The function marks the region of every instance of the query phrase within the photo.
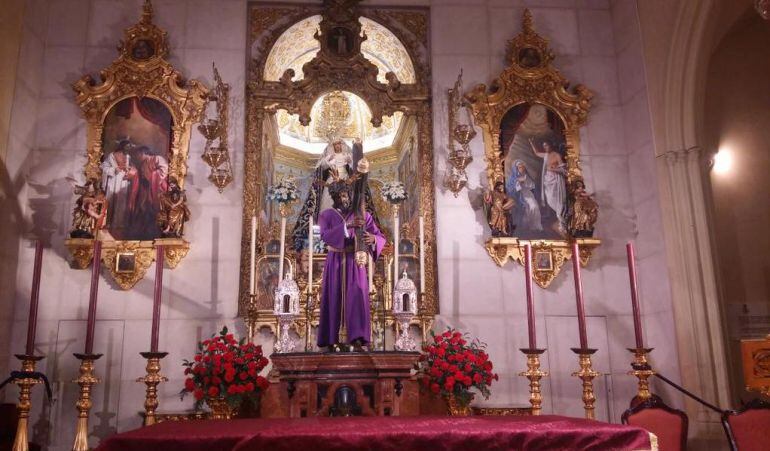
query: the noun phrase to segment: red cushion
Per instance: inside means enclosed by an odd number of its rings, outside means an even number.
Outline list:
[[[687,432],[684,428],[683,419],[678,415],[659,408],[646,408],[638,412],[629,416],[628,421],[629,424],[641,427],[656,435],[658,439],[659,451],[683,451],[682,446],[683,436],[686,436]]]
[[[728,416],[728,422],[738,449],[741,451],[763,451],[767,450],[770,442],[770,409],[750,409],[740,414]]]

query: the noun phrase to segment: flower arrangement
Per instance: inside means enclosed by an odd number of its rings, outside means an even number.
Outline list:
[[[452,328],[441,334],[432,334],[433,342],[422,345],[424,353],[420,358],[418,369],[424,388],[435,394],[440,394],[449,399],[451,411],[451,405],[453,401],[463,408],[467,409],[475,394],[470,390],[475,387],[487,400],[491,394],[489,388],[494,380],[498,380],[498,375],[492,372],[493,365],[485,351],[486,345],[475,339],[469,342],[467,336]]]
[[[226,326],[219,333],[199,343],[197,352],[192,361],[183,360],[184,373],[187,377],[181,396],[192,393],[196,401],[196,408],[200,408],[204,400],[213,408],[214,402],[223,401],[232,409],[237,409],[246,398],[256,402],[258,395],[269,387],[268,380],[258,374],[270,362],[263,354],[261,346],[248,342],[243,338],[238,341],[228,331]]]
[[[268,187],[267,196],[268,200],[280,203],[288,203],[293,202],[299,199],[300,195],[299,189],[293,179],[287,178],[288,179],[283,179],[276,185],[272,185]]]
[[[394,181],[390,182],[384,182],[381,189],[382,197],[387,201],[392,204],[398,204],[402,202],[407,199],[407,193],[404,184],[398,181]]]

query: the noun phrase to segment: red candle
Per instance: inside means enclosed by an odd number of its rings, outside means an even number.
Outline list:
[[[582,282],[580,270],[580,266],[579,247],[577,243],[573,243],[572,248],[572,258],[575,287],[579,329],[580,347],[585,350],[588,346],[587,343],[587,339],[585,319],[585,311]]]
[[[532,277],[532,265],[531,244],[524,244],[525,270],[525,276],[527,303],[528,329],[529,349],[536,349],[536,331],[533,294]]]
[[[98,239],[94,241],[93,255],[92,272],[89,303],[85,349],[85,354],[89,355],[93,353],[93,344],[95,325],[98,290],[98,286],[100,274],[101,258],[101,251],[102,243]]]
[[[41,270],[43,249],[43,244],[39,239],[35,243],[35,257],[33,271],[33,275],[30,306],[28,324],[27,338],[25,352],[26,355],[34,355],[34,346],[36,331],[36,326],[39,298],[39,294]]]
[[[151,352],[158,352],[159,329],[162,295],[162,286],[164,258],[164,252],[162,244],[161,245],[156,246],[156,271],[154,293],[152,324],[151,337]]]
[[[628,263],[628,267],[630,282],[631,298],[632,302],[634,326],[635,338],[637,348],[643,348],[643,339],[641,321],[640,309],[638,297],[638,291],[636,271],[635,263],[634,250],[632,243],[628,242],[626,246]]]

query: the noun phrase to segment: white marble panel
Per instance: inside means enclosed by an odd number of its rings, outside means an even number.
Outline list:
[[[578,369],[578,356],[569,349],[579,345],[577,321],[576,317],[548,316],[546,322],[548,340],[547,347],[548,364],[550,373],[549,380],[554,414],[578,417],[584,416],[582,398],[581,380],[570,375]],[[592,356],[593,369],[603,373],[608,371],[609,366],[608,341],[605,317],[587,317],[586,322],[587,340],[589,346],[598,349],[597,353]],[[608,389],[604,376],[594,379],[594,388],[596,396],[596,419],[602,421],[608,421]]]
[[[18,140],[28,148],[34,147],[35,141],[35,119],[37,114],[38,98],[36,93],[23,85],[18,84],[14,94],[12,111],[13,111],[10,122],[10,135]]]
[[[120,385],[119,394],[119,401],[116,418],[116,428],[119,433],[137,429],[142,426],[142,416],[139,414],[145,410],[143,405],[146,391],[146,385],[131,379],[123,379],[116,382]],[[159,394],[169,382],[162,382],[158,388]],[[165,404],[159,403],[159,407],[158,412],[164,412]],[[136,367],[144,367],[141,362],[134,362]],[[189,410],[187,409],[181,409],[178,411]]]
[[[447,95],[447,91],[453,88],[461,69],[463,73],[463,91],[467,92],[475,86],[479,84],[488,84],[492,75],[489,70],[489,57],[482,55],[438,55],[432,58],[432,76],[434,97],[434,113],[438,113],[438,104],[440,103],[443,109],[446,110]],[[439,128],[434,124],[435,129]]]
[[[665,245],[663,237],[660,233],[663,227],[659,201],[657,197],[651,197],[650,199],[642,201],[636,206],[637,216],[645,220],[638,224],[638,234],[635,240],[639,249],[639,258],[644,258],[654,255],[661,255],[665,253]]]
[[[75,149],[80,150],[85,148],[86,142],[86,132],[85,121],[81,119],[79,109],[71,99],[44,99],[40,100],[35,124],[37,128],[36,147],[44,149],[64,149],[68,150]]]
[[[575,6],[576,0],[522,0],[522,3],[527,6],[540,7],[566,8],[571,8]]]
[[[614,56],[615,50],[611,16],[609,10],[580,10],[578,14],[580,42],[581,54],[593,56]]]
[[[639,28],[636,3],[636,0],[613,0],[611,4],[612,24],[616,51],[620,52],[626,48],[640,33]]]
[[[622,112],[624,127],[624,133],[629,153],[635,152],[652,144],[651,114],[648,103],[646,89],[641,89],[625,101]]]
[[[119,382],[122,369],[123,321],[96,321],[94,351],[105,355],[95,362],[95,375],[103,381],[92,388],[93,407],[91,413],[89,446],[95,446],[103,438],[116,432],[116,417],[119,395]],[[59,390],[58,394],[57,409],[52,415],[53,431],[53,445],[60,446],[71,442],[74,438],[75,416],[74,405],[78,395],[78,385],[70,382],[77,377],[79,361],[72,356],[72,352],[83,352],[86,326],[86,321],[61,321],[57,341],[56,355],[48,355],[48,359],[56,359],[56,370],[49,375]]]
[[[47,25],[46,44],[60,46],[83,46],[86,42],[87,28],[90,4],[89,0],[48,0],[48,15],[49,19]]]
[[[608,349],[610,365],[606,370],[618,376],[615,387],[619,385],[617,381],[624,381],[623,377],[630,369],[630,364],[633,360],[633,354],[626,349],[635,347],[635,336],[633,322],[633,317],[631,314],[628,315],[607,316]],[[635,378],[627,378],[626,384],[634,386]],[[630,305],[630,298],[617,300],[626,302]],[[629,403],[631,398],[625,398],[624,401]]]
[[[168,317],[173,319],[186,318],[198,318],[225,317],[234,316],[237,308],[236,301],[238,293],[238,285],[239,273],[237,259],[223,262],[189,261],[184,261],[173,271],[169,273],[171,287],[168,304]]]
[[[246,26],[247,18],[245,1],[192,0],[188,2],[188,10],[185,29],[186,34],[184,47],[188,49],[244,49],[246,41]]]
[[[538,7],[531,8],[534,21],[534,28],[540,35],[548,37],[551,48],[556,55],[576,55],[580,54],[580,46],[579,42],[577,14],[576,10],[570,9],[546,8],[541,8],[538,1]]]
[[[491,2],[489,10],[489,28],[488,32],[490,41],[489,45],[490,53],[493,57],[493,69],[498,63],[502,67],[508,63],[504,61],[504,55],[506,54],[507,42],[520,33],[522,29],[521,25],[524,8],[523,6],[516,7],[512,2],[501,2],[497,8]],[[492,76],[496,76],[499,70],[493,70]]]
[[[439,258],[460,259],[475,259],[492,261],[483,246],[486,239],[485,230],[487,226],[482,216],[478,215],[467,205],[460,205],[456,207],[442,205],[436,209],[437,241],[437,254]]]
[[[30,27],[32,32],[39,38],[41,39],[45,37],[48,17],[49,0],[28,0],[25,2],[24,25]]]
[[[668,378],[680,384],[679,371],[678,347],[675,339],[676,335],[673,311],[651,314],[643,314],[642,323],[643,323],[645,346],[647,347],[654,348],[649,359],[652,367]]]
[[[635,203],[640,203],[650,199],[658,199],[657,183],[650,183],[658,179],[657,164],[654,153],[654,147],[652,141],[648,143],[634,152],[629,154],[629,173],[630,177],[629,182],[633,198]]]
[[[589,116],[589,121],[595,121],[596,110],[603,107],[614,106],[619,104],[619,93],[617,67],[617,62],[614,56],[583,56],[580,58],[582,70],[582,78],[578,81],[593,91],[596,94],[592,100],[592,110]]]
[[[198,206],[191,204],[190,207],[196,211],[195,220],[186,223],[185,238],[193,244],[183,262],[194,261],[210,262],[215,261],[233,263],[239,260],[241,239],[241,206]],[[209,190],[216,191],[212,184]]]
[[[113,46],[123,39],[123,30],[138,22],[141,18],[142,4],[141,0],[94,0],[92,4],[91,15],[89,22],[87,43],[91,46],[100,46],[104,47]]]
[[[83,47],[47,47],[45,54],[43,72],[43,79],[41,93],[41,97],[46,98],[65,98],[71,101],[74,97],[74,93],[72,89],[72,84],[78,80],[82,75],[84,70],[83,65],[85,50]]]
[[[580,9],[610,9],[610,4],[609,0],[576,0],[576,7]]]
[[[672,313],[671,289],[669,281],[667,276],[668,272],[665,255],[662,253],[642,259],[637,262],[637,273],[639,288],[639,296],[641,308],[643,314],[655,314],[663,312]]]
[[[189,13],[189,2],[185,0],[154,0],[152,4],[154,9],[154,22],[168,33],[168,42],[170,46],[170,52],[172,55],[185,46],[186,27],[187,23],[186,18]]]
[[[584,164],[592,166],[594,183],[594,188],[599,205],[604,209],[610,208],[622,212],[627,215],[630,215],[632,210],[632,201],[628,181],[629,174],[628,167],[628,159],[624,156],[603,156],[599,157],[587,156],[584,160]],[[611,228],[613,235],[616,230],[623,230],[625,225],[623,229]]]
[[[626,103],[635,95],[646,86],[645,70],[642,50],[641,37],[637,36],[622,50],[618,54],[618,72],[621,103]]]
[[[487,34],[482,31],[487,29],[488,25],[486,9],[470,6],[466,7],[454,6],[436,6],[431,8],[431,39],[434,55],[460,54],[487,55],[488,49]]]
[[[28,26],[24,26],[22,33],[22,40],[20,46],[16,80],[17,86],[24,86],[32,92],[37,95],[40,91],[42,76],[44,49],[44,34],[37,34]]]
[[[459,265],[443,271],[439,281],[441,293],[452,293],[451,310],[454,314],[465,315],[494,315],[506,312],[506,300],[503,295],[501,271],[491,260],[484,261],[463,260]]]
[[[587,140],[582,143],[581,150],[581,155],[592,156],[615,156],[626,155],[626,147],[623,132],[624,126],[621,107],[613,106],[599,107],[590,112],[588,123],[585,129],[587,129]]]

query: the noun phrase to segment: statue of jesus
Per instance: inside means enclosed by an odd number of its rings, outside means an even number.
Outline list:
[[[370,307],[369,290],[366,266],[358,266],[355,257],[355,242],[356,229],[363,229],[363,241],[375,262],[383,249],[387,240],[375,223],[369,212],[357,217],[351,203],[351,186],[343,180],[330,185],[328,189],[333,201],[333,206],[319,213],[319,223],[321,238],[327,245],[327,255],[324,268],[321,292],[320,321],[317,336],[318,347],[330,347],[341,343],[352,344],[356,350],[361,350],[364,345],[368,344],[370,336]]]

